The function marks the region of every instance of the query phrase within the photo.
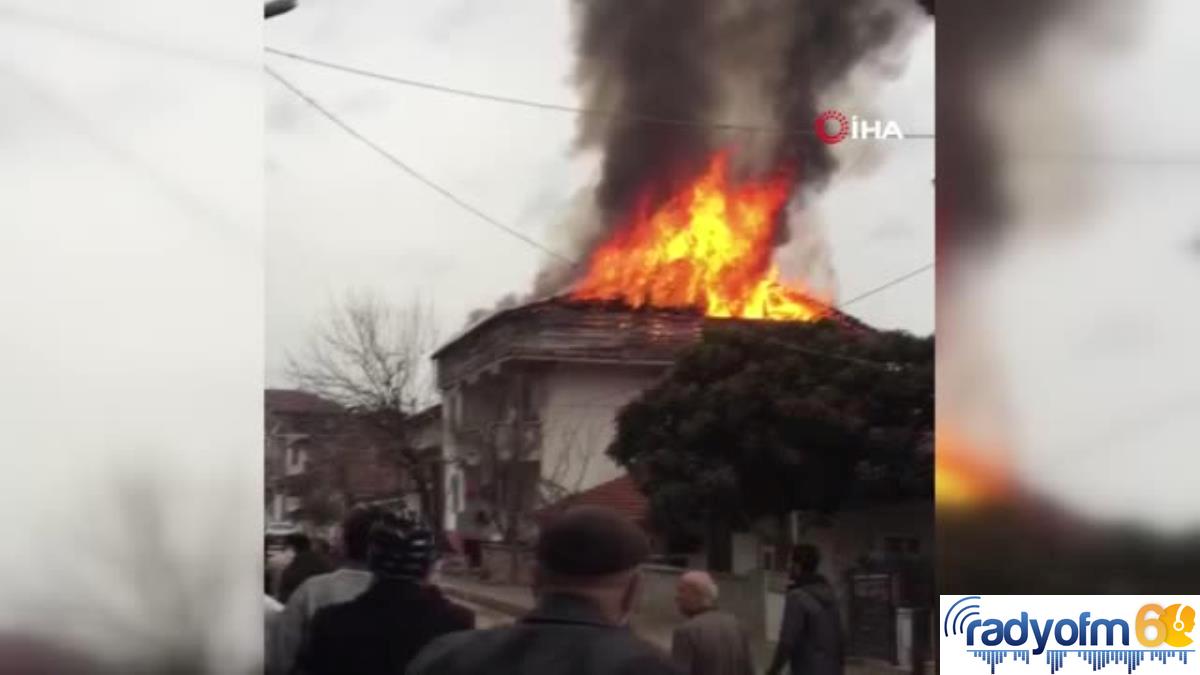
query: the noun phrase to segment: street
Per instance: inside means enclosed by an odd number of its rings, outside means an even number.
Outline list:
[[[507,615],[483,606],[457,599],[452,599],[455,603],[473,611],[476,617],[476,629],[483,629],[512,624],[513,618]]]

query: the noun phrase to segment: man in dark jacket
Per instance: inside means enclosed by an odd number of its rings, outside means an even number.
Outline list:
[[[285,605],[293,592],[306,580],[310,577],[326,573],[333,570],[329,560],[313,549],[312,541],[305,534],[291,534],[286,537],[285,544],[293,553],[293,558],[281,574],[278,600]]]
[[[291,595],[283,611],[275,623],[274,632],[267,640],[274,646],[267,654],[267,673],[291,673],[305,635],[309,633],[312,621],[318,611],[326,606],[348,602],[362,594],[373,582],[374,578],[368,567],[368,553],[372,528],[377,521],[388,514],[378,507],[355,508],[342,523],[343,566],[335,571],[311,577],[302,583]]]
[[[840,614],[834,592],[827,580],[817,572],[820,561],[819,549],[811,545],[800,545],[794,548],[792,559],[791,581],[785,602],[784,614],[777,649],[767,675],[777,675],[786,663],[790,664],[790,675],[842,675],[844,667],[844,647]]]
[[[637,638],[627,626],[640,586],[639,566],[649,554],[648,542],[640,529],[611,510],[598,507],[576,507],[560,515],[544,529],[537,544],[534,589],[537,600],[535,608],[515,625],[483,631],[450,635],[435,641],[418,656],[408,671],[410,675],[672,675],[679,675],[666,654]]]
[[[473,628],[475,620],[472,612],[448,601],[435,586],[426,583],[437,553],[432,532],[394,514],[386,514],[372,526],[368,551],[368,566],[374,576],[371,586],[354,600],[319,609],[312,621],[310,632],[301,648],[299,671],[305,675],[402,675],[413,657],[432,640],[444,634]]]

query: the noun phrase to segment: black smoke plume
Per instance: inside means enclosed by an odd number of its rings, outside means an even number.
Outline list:
[[[577,0],[577,80],[588,108],[613,111],[615,115],[584,118],[578,142],[582,148],[599,148],[603,154],[602,176],[595,192],[595,207],[602,224],[593,237],[599,239],[622,223],[639,198],[654,203],[694,178],[714,151],[723,147],[752,148],[755,159],[741,165],[743,172],[761,172],[790,167],[808,192],[822,189],[837,166],[831,150],[812,131],[822,96],[845,81],[855,67],[912,32],[903,30],[921,14],[911,0],[641,0]],[[730,100],[730,92],[754,94],[756,106]],[[745,119],[723,118],[731,108],[738,111]]]
[[[593,194],[585,195],[551,235],[551,243],[579,262],[573,267],[553,259],[538,273],[532,295],[539,297],[562,292],[585,270],[591,251],[624,223],[640,199],[654,205],[693,181],[716,149],[735,148],[737,178],[749,178],[785,167],[793,171],[804,195],[822,190],[837,166],[830,147],[819,141],[812,128],[823,96],[845,82],[855,67],[890,49],[902,46],[926,13],[932,14],[931,0],[574,0],[576,58],[574,79],[591,114],[581,116],[577,147],[602,152],[602,174]],[[819,247],[824,235],[815,230],[802,239]],[[785,243],[791,234],[784,222],[777,244]]]
[[[990,244],[1000,235],[1010,210],[1002,191],[1002,161],[984,109],[984,87],[1006,66],[1026,52],[1062,21],[1084,8],[1088,0],[957,0],[944,4],[939,23],[942,27],[937,36],[937,88],[936,113],[938,121],[936,210],[938,259],[952,263],[967,251]]]

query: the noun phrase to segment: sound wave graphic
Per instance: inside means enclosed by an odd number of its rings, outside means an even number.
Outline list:
[[[980,609],[980,604],[963,604],[975,600],[980,600],[982,596],[967,596],[955,602],[947,611],[943,621],[943,631],[945,638],[962,633],[969,618],[981,614],[976,610]]]
[[[1127,673],[1132,673],[1144,660],[1159,661],[1165,664],[1170,660],[1176,658],[1186,665],[1188,661],[1188,655],[1196,650],[1117,650],[1047,650],[1046,654],[1047,662],[1050,666],[1052,674],[1062,667],[1067,654],[1073,653],[1078,655],[1087,663],[1092,666],[1094,671],[1115,663],[1127,665]]]
[[[1023,661],[1027,664],[1030,663],[1030,651],[1027,649],[1020,650],[1014,649],[1001,649],[999,650],[971,650],[971,654],[984,660],[991,668],[991,673],[995,674],[997,665],[1003,663],[1009,654],[1013,655],[1014,661]]]
[[[1044,653],[1052,675],[1063,667],[1068,654],[1076,654],[1096,671],[1112,664],[1122,664],[1127,666],[1127,673],[1133,673],[1143,661],[1157,661],[1165,664],[1172,660],[1178,660],[1187,666],[1189,654],[1197,650],[1161,650],[1153,649],[1131,650],[1125,649],[1099,650],[1078,649],[1080,650],[1048,650]],[[1026,649],[997,649],[993,650],[967,650],[974,656],[989,664],[992,675],[996,673],[996,666],[1003,663],[1010,655],[1015,660],[1030,664],[1030,651]]]

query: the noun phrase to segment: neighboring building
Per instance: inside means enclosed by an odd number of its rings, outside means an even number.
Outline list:
[[[567,508],[578,506],[602,506],[614,511],[648,531],[651,529],[649,501],[629,474],[624,473],[619,477],[595,486],[564,499],[560,506]]]
[[[653,540],[655,536],[650,519],[650,510],[648,498],[639,488],[631,475],[623,472],[618,477],[599,484],[546,505],[535,512],[534,519],[539,525],[552,518],[558,513],[569,508],[580,506],[601,506],[612,510],[642,528]]]
[[[325,454],[316,450],[318,445],[324,445],[336,429],[344,410],[336,404],[308,392],[295,390],[269,389],[264,392],[264,448],[265,506],[268,523],[299,523],[305,519],[302,506],[303,496],[297,484],[298,478],[308,474],[315,456]]]
[[[426,473],[430,494],[429,517],[431,521],[441,518],[446,511],[445,470],[442,405],[438,404],[426,408],[410,417],[408,421],[409,429],[409,440],[418,455]],[[424,513],[420,500],[415,480],[409,480],[406,485],[405,504],[409,509],[419,513]],[[432,521],[431,526],[438,524]]]
[[[350,415],[339,405],[308,392],[296,390],[268,389],[265,393],[265,489],[267,523],[295,523],[314,534],[327,535],[346,510],[356,504],[375,504],[420,510],[413,483],[401,464],[390,456],[392,441]],[[440,455],[440,407],[436,406],[414,416],[414,444],[435,456]],[[431,483],[436,494],[441,479],[435,475]]]
[[[631,311],[623,306],[595,303],[576,303],[555,299],[526,305],[497,313],[443,346],[434,356],[444,407],[445,454],[450,463],[446,472],[447,530],[471,529],[475,514],[482,510],[496,516],[502,530],[526,539],[533,532],[532,512],[566,497],[620,477],[624,473],[605,453],[615,433],[615,416],[621,408],[663,375],[679,352],[698,339],[705,318],[689,312],[654,310]]]

